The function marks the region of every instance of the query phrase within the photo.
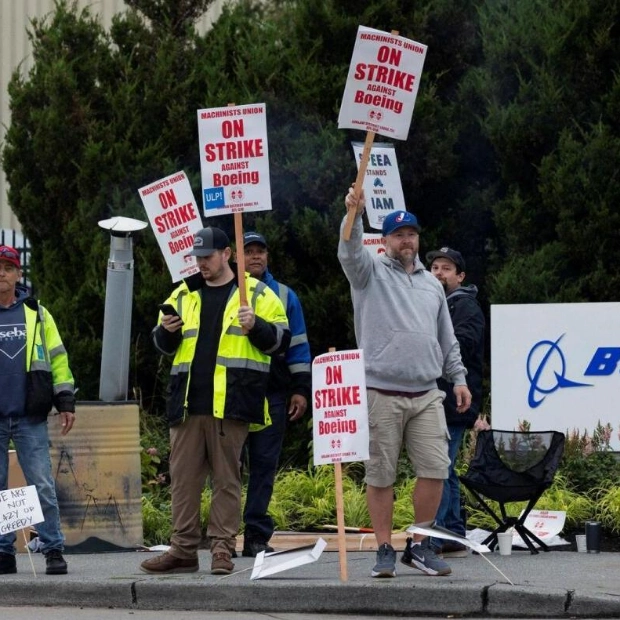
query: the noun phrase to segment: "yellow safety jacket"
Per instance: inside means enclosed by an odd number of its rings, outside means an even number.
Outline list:
[[[269,330],[269,341],[260,349],[252,343],[251,335],[244,334],[237,318],[240,301],[238,285],[234,284],[224,310],[213,382],[214,399],[212,412],[214,417],[240,420],[255,425],[267,425],[271,423],[265,396],[269,375],[271,355],[285,351],[290,342],[290,332],[285,311],[279,298],[268,286],[246,273],[245,277],[248,302],[254,309],[257,320],[262,319],[276,328]],[[165,302],[173,305],[184,322],[179,337],[171,341],[179,332],[172,334],[158,327],[153,330],[154,345],[164,354],[174,354],[168,390],[167,409],[168,421],[171,426],[180,423],[187,415],[190,378],[200,324],[201,298],[199,290],[193,290],[187,285],[193,278],[187,278],[171,295]]]
[[[69,366],[67,353],[52,315],[32,297],[24,301],[24,307],[26,326],[26,364],[27,382],[25,416],[42,419],[46,418],[54,405],[58,411],[75,412],[74,379]]]

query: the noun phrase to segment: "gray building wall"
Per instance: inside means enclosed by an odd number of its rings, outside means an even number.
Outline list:
[[[7,127],[10,123],[8,84],[13,73],[18,67],[23,75],[28,72],[32,65],[32,49],[26,32],[32,18],[41,18],[53,11],[54,5],[53,0],[0,0],[0,145],[3,143]],[[89,6],[93,15],[98,15],[105,28],[109,27],[113,15],[125,10],[126,6],[123,0],[77,0],[78,8]],[[0,169],[0,229],[21,230],[20,224],[10,207],[7,196],[7,183],[4,172]],[[200,31],[206,31],[212,22],[218,18],[226,0],[214,0],[209,12],[205,15],[200,26]]]

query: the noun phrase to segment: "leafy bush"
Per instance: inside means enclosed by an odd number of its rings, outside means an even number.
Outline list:
[[[150,494],[142,496],[142,511],[144,543],[147,547],[160,544],[169,544],[170,538],[172,531],[170,498],[164,495]]]
[[[620,486],[611,484],[607,486],[594,490],[594,502],[596,509],[595,518],[602,523],[603,528],[616,535],[620,534]]]
[[[608,481],[620,481],[620,462],[611,450],[610,441],[613,430],[610,424],[602,425],[600,421],[590,437],[587,431],[581,432],[575,429],[566,432],[565,448],[559,470],[566,480],[568,486],[578,493],[589,494],[594,488],[604,487]]]

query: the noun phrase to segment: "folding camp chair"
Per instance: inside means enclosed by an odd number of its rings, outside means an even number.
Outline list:
[[[493,550],[498,543],[497,534],[513,528],[518,532],[532,554],[538,554],[533,542],[545,551],[549,551],[549,547],[524,525],[526,518],[544,491],[551,486],[562,456],[565,438],[563,433],[552,431],[533,431],[529,432],[509,431],[491,429],[478,432],[475,453],[467,471],[459,480],[478,502],[483,510],[492,517],[497,524],[497,528],[482,542]],[[505,503],[528,501],[527,506],[518,518],[506,515]],[[499,504],[499,515],[484,497]]]

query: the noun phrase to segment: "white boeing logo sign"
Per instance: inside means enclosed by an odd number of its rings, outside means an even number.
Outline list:
[[[613,429],[610,445],[615,450],[620,450],[620,412],[616,399],[620,389],[620,303],[577,303],[573,304],[528,304],[491,306],[491,413],[493,428],[513,430],[522,421],[530,422],[532,430],[555,430],[566,433],[576,429],[582,434],[585,430],[591,436],[598,424],[610,424]]]

